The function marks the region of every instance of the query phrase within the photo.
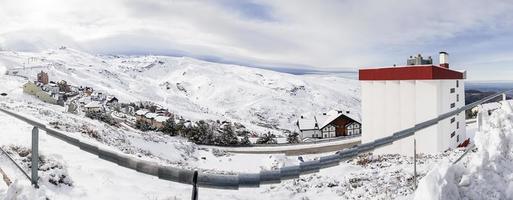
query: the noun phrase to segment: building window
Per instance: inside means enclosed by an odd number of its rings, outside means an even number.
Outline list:
[[[450,91],[450,93],[455,93],[455,88],[451,88]]]
[[[346,126],[346,134],[347,136],[360,134],[360,124],[354,122],[352,123],[351,123],[347,125]]]
[[[453,138],[455,136],[455,132],[453,131],[451,134],[451,138]]]
[[[451,103],[450,106],[450,108],[454,108],[455,107],[455,103]]]
[[[459,135],[457,135],[456,141],[459,143]]]
[[[453,123],[455,122],[455,117],[451,118],[450,122]]]
[[[456,80],[456,87],[459,87],[459,80]]]
[[[456,101],[459,102],[459,94],[457,94],[456,97]]]
[[[456,128],[459,129],[459,122],[456,123]]]

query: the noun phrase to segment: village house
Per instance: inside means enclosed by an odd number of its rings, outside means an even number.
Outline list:
[[[65,80],[62,80],[57,83],[57,84],[59,88],[59,91],[62,92],[67,93],[71,92],[71,88],[70,87]]]
[[[157,116],[153,121],[152,126],[153,128],[162,129],[160,128],[164,127],[164,122],[166,122],[169,118],[170,120],[170,117],[164,116]]]
[[[145,120],[145,116],[148,112],[149,114],[149,111],[145,109],[142,109],[138,110],[135,112],[136,118],[137,121],[144,120]]]
[[[102,111],[102,107],[99,102],[95,101],[92,101],[90,102],[84,106],[84,112],[100,112]]]
[[[37,74],[37,81],[43,84],[47,84],[49,83],[49,79],[48,74],[42,71],[41,72]]]
[[[146,113],[144,117],[145,121],[149,123],[149,124],[153,124],[153,123],[155,119],[158,115],[157,113],[147,112],[149,113]]]
[[[79,89],[78,87],[78,91],[82,93],[85,96],[90,96],[92,95],[94,91],[92,87],[83,87],[81,85]]]
[[[48,91],[44,91],[40,85],[30,81],[23,85],[23,89],[24,93],[25,93],[36,96],[39,99],[44,102],[52,104],[57,104],[57,100],[59,99],[55,99],[52,95],[52,93]]]
[[[108,97],[107,100],[106,105],[109,106],[115,107],[119,105],[118,103],[119,103],[118,99],[115,97]]]
[[[358,119],[354,115],[353,117],[349,111],[344,112],[340,111],[330,111],[330,112],[308,118],[304,116],[302,116],[297,120],[296,124],[298,128],[299,132],[299,136],[303,139],[310,138],[331,138],[335,137],[344,136],[361,135],[361,124]]]
[[[44,102],[48,103],[53,104],[64,106],[64,102],[67,100],[67,96],[66,92],[60,90],[59,85],[51,81],[49,81],[48,74],[42,71],[37,74],[37,80],[33,82],[30,81],[23,85],[23,91],[28,94],[35,96]],[[63,83],[67,85],[65,81],[60,81]]]

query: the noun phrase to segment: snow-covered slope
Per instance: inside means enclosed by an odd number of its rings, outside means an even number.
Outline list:
[[[123,102],[142,100],[150,100],[160,104],[181,115],[194,120],[205,119],[225,119],[241,122],[254,131],[263,132],[268,128],[275,129],[293,129],[295,120],[302,114],[313,114],[327,111],[331,109],[347,110],[359,117],[359,87],[357,81],[332,76],[312,75],[294,75],[266,70],[233,65],[213,63],[182,57],[150,56],[127,57],[119,56],[96,56],[70,49],[59,49],[36,53],[0,51],[0,69],[5,68],[20,75],[34,79],[38,71],[44,70],[49,72],[50,79],[56,81],[63,79],[74,85],[91,86],[99,90],[115,95]]]
[[[456,165],[453,165],[449,162],[443,162],[433,169],[422,179],[418,189],[415,194],[415,199],[419,200],[430,199],[442,199],[446,200],[469,199],[513,199],[513,110],[511,106],[508,102],[502,102],[501,108],[493,112],[489,119],[486,119],[481,131],[477,131],[474,139],[477,152],[472,152]]]

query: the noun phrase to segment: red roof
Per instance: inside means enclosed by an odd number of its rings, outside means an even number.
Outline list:
[[[464,74],[465,73],[438,66],[432,65],[418,65],[414,66],[388,67],[381,68],[359,69],[359,80],[423,80],[446,79],[464,79]]]

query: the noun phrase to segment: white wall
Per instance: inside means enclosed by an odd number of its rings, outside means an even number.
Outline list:
[[[442,114],[464,106],[464,82],[460,79],[458,88],[456,85],[456,80],[403,80],[399,81],[361,81],[362,107],[362,142],[370,142],[376,139],[390,135],[397,131],[412,127],[416,124],[435,118]],[[451,124],[451,118],[441,121],[436,125],[429,127],[417,132],[414,137],[417,139],[417,152],[422,153],[436,153],[450,148],[454,148],[465,139],[465,120],[464,113],[455,116],[456,121]],[[392,145],[376,150],[375,153],[400,153],[404,155],[413,155],[413,137],[409,137],[396,142]],[[455,108],[450,108],[450,103],[456,103]],[[450,93],[450,88],[455,88],[455,93]],[[456,134],[452,139],[450,136],[454,130]],[[458,103],[456,100],[456,94],[460,95]],[[460,138],[459,142],[455,142],[458,134]],[[459,129],[456,129],[456,125],[459,121]]]
[[[373,81],[361,81],[361,106],[362,112],[361,110],[362,118],[362,142],[365,143],[373,140],[375,134],[373,128],[375,127],[373,119],[374,119],[373,103],[374,99],[374,92]]]

